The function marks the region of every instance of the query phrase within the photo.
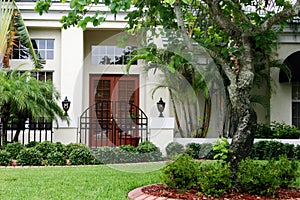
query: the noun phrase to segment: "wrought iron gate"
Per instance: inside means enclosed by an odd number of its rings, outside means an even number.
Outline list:
[[[92,148],[95,148],[103,146],[112,146],[129,145],[137,146],[139,142],[147,141],[149,136],[148,127],[148,118],[144,112],[137,106],[131,103],[123,101],[98,101],[93,105],[86,109],[80,117],[80,125],[79,132],[80,142],[85,144]]]

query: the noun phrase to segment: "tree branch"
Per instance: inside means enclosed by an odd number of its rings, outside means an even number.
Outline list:
[[[204,0],[206,4],[210,7],[209,11],[214,20],[223,31],[227,34],[231,36],[236,40],[238,40],[240,37],[242,33],[242,29],[241,29],[234,24],[222,11],[219,5],[219,1],[217,0]]]
[[[300,9],[300,0],[297,0],[297,1],[293,7],[285,9],[280,12],[279,12],[268,19],[264,22],[261,26],[262,31],[265,31],[269,29],[279,21],[286,20],[284,19],[289,19],[298,15],[299,15]]]
[[[174,3],[174,9],[176,16],[178,28],[187,46],[190,51],[193,51],[193,45],[187,33],[189,32],[186,28],[184,22],[183,16],[181,8],[181,2],[182,1],[178,0]]]

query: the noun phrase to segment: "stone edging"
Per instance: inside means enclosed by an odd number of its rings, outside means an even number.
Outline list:
[[[174,199],[173,199],[165,197],[159,197],[151,195],[146,194],[142,192],[142,189],[147,186],[142,186],[144,187],[140,187],[133,190],[129,192],[127,197],[129,198],[127,199],[134,200],[176,200]],[[158,184],[154,184],[152,185],[156,185]]]

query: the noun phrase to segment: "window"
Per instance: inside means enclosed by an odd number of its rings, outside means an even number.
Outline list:
[[[39,80],[44,82],[47,81],[51,81],[52,83],[53,79],[53,71],[39,71],[35,72],[31,72],[32,76]],[[20,71],[20,73],[24,73],[26,71]]]
[[[92,45],[92,64],[97,65],[97,64],[104,65],[126,65],[131,58],[132,58],[134,54],[134,50],[138,47],[131,46],[127,46],[124,48],[119,48],[116,46],[112,46]],[[137,65],[136,61],[133,65]]]
[[[294,125],[298,128],[300,128],[300,82],[292,82],[292,124]]]
[[[32,42],[34,49],[38,51],[43,59],[48,60],[53,60],[54,58],[54,40],[52,39],[33,39]],[[29,56],[27,52],[27,48],[23,46],[19,40],[17,47],[15,45],[13,48],[13,54],[12,59],[29,59]]]

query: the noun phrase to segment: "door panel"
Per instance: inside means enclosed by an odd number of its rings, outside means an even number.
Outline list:
[[[92,136],[90,138],[90,146],[107,146],[120,145],[120,135],[124,132],[124,128],[122,124],[128,124],[128,115],[135,111],[131,110],[129,103],[132,103],[138,106],[139,104],[139,75],[131,76],[109,75],[90,75],[90,105],[96,104],[95,110],[91,114],[91,118],[96,119],[94,123],[100,127],[91,132]]]

